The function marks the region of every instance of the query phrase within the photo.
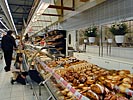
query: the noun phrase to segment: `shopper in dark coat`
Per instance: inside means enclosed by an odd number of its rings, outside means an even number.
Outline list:
[[[13,47],[17,48],[16,45],[14,37],[12,35],[13,31],[9,30],[6,35],[2,37],[2,39],[1,43],[2,49],[4,53],[4,57],[6,65],[4,69],[5,69],[6,73],[8,71],[10,71],[12,57],[13,51]]]

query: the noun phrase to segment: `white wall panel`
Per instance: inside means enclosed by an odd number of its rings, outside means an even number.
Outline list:
[[[107,1],[101,4],[87,10],[73,17],[68,19],[63,23],[62,24],[63,28],[66,29],[76,29],[81,28],[87,26],[89,26],[93,24],[99,24],[97,25],[101,24],[113,22],[120,20],[123,20],[133,17],[133,10],[132,12],[133,6],[133,0],[107,0]]]

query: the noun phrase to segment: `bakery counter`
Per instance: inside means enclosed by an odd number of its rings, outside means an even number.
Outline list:
[[[54,77],[50,77],[52,78],[46,82],[45,86],[49,92],[53,97],[51,98],[54,98],[56,100],[77,100],[79,99],[75,99],[77,98],[68,90],[62,86],[60,85],[62,84],[57,83],[57,82]]]
[[[54,65],[59,62],[65,67],[63,68],[59,68],[59,69],[54,71],[57,75],[61,76],[61,77],[57,79],[56,83],[51,83],[54,84],[55,84],[56,87],[60,87],[61,88],[63,86],[60,86],[61,83],[58,84],[58,81],[62,81],[62,83],[67,84],[71,85],[73,89],[74,89],[87,98],[93,100],[111,100],[112,98],[116,98],[118,100],[123,100],[121,99],[128,100],[133,94],[133,85],[132,81],[133,75],[129,73],[131,72],[127,70],[108,70],[101,68],[96,65],[83,61],[79,61],[74,58],[68,59],[64,58],[64,60],[62,59],[59,60],[54,62],[53,60],[52,62],[53,64],[51,65]],[[66,89],[67,85],[66,84],[66,87],[61,89],[56,93],[60,93],[64,95],[59,95],[62,97],[60,98],[67,97],[67,98],[61,100],[66,100],[69,98],[69,100],[76,100],[71,98],[72,94],[67,87]],[[54,72],[50,69],[46,68],[47,70],[51,71],[52,74]],[[45,66],[45,64],[42,64],[42,66]],[[129,90],[127,93],[127,89]],[[64,63],[61,62],[66,62]],[[109,99],[107,99],[108,97]],[[85,100],[87,100],[86,98]],[[76,62],[77,61],[79,62]],[[73,62],[75,63],[72,63]]]
[[[44,78],[44,80],[47,80],[48,79],[48,80],[45,85],[49,92],[51,92],[51,94],[55,95],[53,97],[56,98],[57,100],[78,100],[77,98],[81,98],[83,96],[72,87],[71,84],[67,83],[68,82],[63,79],[62,77],[60,77],[58,74],[54,73],[54,70],[56,71],[56,70],[58,70],[58,68],[61,68],[59,67],[60,65],[56,65],[56,63],[54,61],[49,62],[49,65],[47,66],[46,64],[43,62],[42,61],[39,61],[38,57],[36,60],[37,60],[37,62],[39,62],[40,64],[36,66],[42,77]],[[88,98],[87,99],[81,99],[81,100],[89,100]],[[52,74],[51,78],[49,79],[49,76]],[[48,74],[51,74],[48,76]],[[49,73],[47,73],[48,71]],[[47,75],[48,77],[46,77]],[[83,98],[85,98],[84,96]],[[57,66],[57,69],[56,66]],[[50,66],[48,67],[48,66]],[[53,88],[55,88],[53,89]],[[77,95],[75,96],[75,95]],[[77,98],[76,97],[77,96]],[[52,66],[51,66],[52,65]],[[55,67],[54,66],[55,66]]]
[[[50,78],[45,84],[47,88],[51,92],[52,96],[58,100],[104,100],[110,100],[114,98],[118,100],[129,100],[132,95],[133,95],[132,90],[133,92],[133,81],[132,83],[133,75],[127,70],[107,70],[104,68],[98,67],[98,66],[91,63],[89,63],[85,61],[79,60],[74,57],[69,57],[65,58],[59,58],[59,59],[46,62],[47,61],[42,61],[43,59],[36,58],[34,62],[36,63],[38,70],[46,81],[47,77],[46,76],[50,73],[53,77]],[[128,88],[131,92],[126,92]],[[40,57],[40,55],[37,55],[37,57]],[[59,66],[62,66],[61,69]]]
[[[87,53],[79,53],[75,52],[74,54],[74,58],[75,57],[81,60],[85,60],[92,63],[104,68],[112,70],[112,69],[115,70],[129,70],[132,74],[133,72],[133,63],[131,59],[120,58],[116,57],[107,57],[109,56],[99,57],[98,55]]]

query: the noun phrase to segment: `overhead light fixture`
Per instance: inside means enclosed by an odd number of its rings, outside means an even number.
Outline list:
[[[0,29],[1,32],[5,33],[6,32],[2,29]]]
[[[42,15],[46,9],[47,9],[50,4],[49,0],[42,0],[39,2],[41,2],[39,6],[39,8],[38,8],[36,13],[38,14],[36,15]]]
[[[31,19],[31,20],[28,25],[29,26],[33,23],[37,21],[40,15],[42,15],[44,12],[48,7],[51,3],[50,0],[40,0],[40,1]],[[29,28],[27,27],[24,34],[26,34],[28,32]]]
[[[7,9],[9,13],[9,15],[11,19],[12,24],[13,24],[14,29],[16,33],[17,36],[18,34],[18,33],[15,26],[11,13],[7,0],[5,0],[5,2]]]
[[[0,23],[8,30],[10,29],[0,20]]]

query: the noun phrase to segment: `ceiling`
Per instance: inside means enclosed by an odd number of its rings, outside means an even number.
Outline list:
[[[1,33],[6,30],[6,27],[11,27],[7,24],[9,24],[7,21],[7,20],[3,11],[0,5],[0,33]]]
[[[24,23],[27,22],[27,19],[33,4],[34,0],[8,0],[9,7],[14,21],[14,23],[16,27],[18,33],[20,33],[24,27]]]
[[[13,29],[17,30],[17,33],[27,33],[32,32],[30,33],[35,33],[39,32],[39,31],[44,29],[48,26],[51,26],[52,24],[52,27],[49,27],[54,29],[57,28],[57,22],[60,22],[73,16],[76,14],[77,14],[86,9],[88,9],[88,7],[94,7],[90,5],[97,4],[100,0],[0,0],[0,4],[2,8],[2,10],[0,7],[0,15],[1,13],[4,17],[2,18],[3,22],[7,25],[9,29]],[[36,13],[39,8],[40,5],[38,5],[43,3],[41,2],[49,3],[49,5],[47,9],[40,15],[36,15],[38,14]],[[11,17],[8,11],[8,7],[4,7],[6,6],[6,1],[8,2],[9,8],[12,16]],[[0,24],[0,28],[3,28],[2,24],[1,26]],[[36,22],[35,19],[35,15],[36,17]],[[13,17],[13,21],[11,20]],[[34,22],[33,20],[34,18]],[[14,26],[15,24],[15,28]],[[103,1],[105,0],[102,0]],[[89,5],[86,5],[87,4]],[[80,9],[81,8],[83,9]]]

